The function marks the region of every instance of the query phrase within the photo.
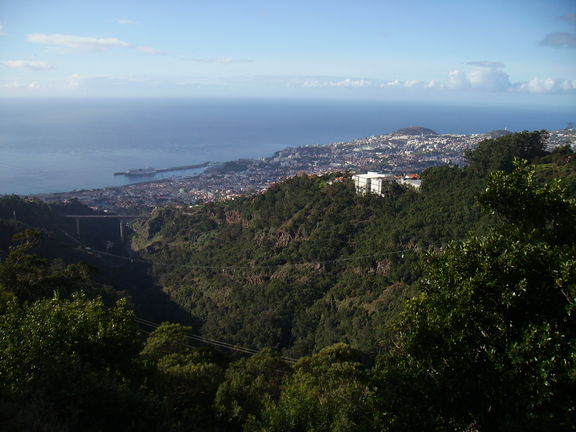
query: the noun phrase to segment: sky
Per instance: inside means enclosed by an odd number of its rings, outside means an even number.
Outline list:
[[[576,0],[434,0],[315,0],[267,1],[247,0],[0,0],[0,97],[212,97],[311,98],[440,101],[468,104],[499,104],[576,106]]]

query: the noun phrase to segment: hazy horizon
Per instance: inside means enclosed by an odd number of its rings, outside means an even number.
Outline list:
[[[80,2],[69,0],[42,2],[30,0],[6,0],[0,6],[0,88],[2,97],[21,98],[230,98],[318,99],[402,101],[474,105],[512,105],[531,107],[576,105],[576,6],[569,0],[539,1],[431,2],[417,0],[400,3],[384,1],[293,2],[276,4],[253,0],[244,2],[222,1],[206,3],[167,1]]]
[[[134,181],[121,176],[113,176],[114,172],[146,167],[162,168],[207,162],[221,162],[243,158],[261,158],[287,147],[332,143],[388,133],[402,127],[419,126],[430,128],[439,133],[478,133],[507,128],[512,131],[528,129],[562,129],[576,117],[576,109],[559,107],[539,109],[499,107],[470,107],[374,101],[342,101],[247,99],[22,99],[3,99],[0,108],[0,193],[40,193],[123,185]]]

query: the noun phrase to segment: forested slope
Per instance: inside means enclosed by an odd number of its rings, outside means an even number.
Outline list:
[[[150,277],[148,264],[131,260],[128,244],[120,239],[119,230],[119,221],[115,219],[82,219],[80,223],[80,236],[77,232],[75,220],[64,215],[94,215],[101,214],[76,201],[48,204],[35,199],[9,195],[0,197],[0,261],[8,259],[11,250],[16,250],[25,245],[25,255],[33,258],[18,261],[14,256],[12,258],[21,268],[18,280],[24,290],[27,285],[35,285],[37,289],[44,289],[46,294],[50,294],[55,287],[51,285],[50,278],[62,281],[62,276],[68,266],[76,267],[85,280],[93,280],[101,286],[99,293],[111,301],[119,297],[129,297],[131,305],[136,308],[141,315],[157,321],[172,320],[185,323],[190,321],[189,315],[182,312],[153,281]],[[38,274],[42,274],[42,280],[38,280]],[[0,276],[0,285],[4,282]]]
[[[561,148],[552,153],[534,152],[531,165],[519,160],[507,167],[502,146],[514,146],[518,155],[527,157],[522,145],[541,146],[540,133],[524,133],[504,141],[489,141],[480,145],[492,168],[505,168],[489,174],[472,161],[468,168],[442,167],[426,171],[422,193],[399,188],[386,198],[356,196],[347,180],[330,184],[331,178],[298,177],[279,184],[263,195],[187,210],[162,210],[141,227],[135,243],[154,260],[157,274],[163,281],[188,281],[166,287],[185,301],[185,288],[200,301],[184,303],[196,314],[204,313],[204,333],[230,331],[230,339],[243,340],[259,330],[264,336],[247,344],[259,345],[271,340],[295,355],[304,350],[318,351],[291,364],[268,347],[247,358],[232,357],[214,349],[196,346],[191,333],[203,330],[170,323],[158,325],[141,318],[123,299],[116,302],[83,264],[41,257],[32,252],[58,254],[49,242],[60,242],[67,254],[80,253],[48,229],[69,229],[51,207],[10,196],[0,203],[0,217],[8,228],[44,227],[49,243],[42,246],[39,232],[25,229],[3,246],[0,267],[0,429],[18,431],[148,431],[345,432],[368,431],[507,432],[572,431],[576,422],[576,245],[576,166],[571,149]],[[262,317],[280,317],[267,328],[258,327]],[[380,355],[341,343],[321,347],[340,338]],[[93,255],[84,255],[104,266],[107,262]],[[480,203],[477,207],[466,207],[467,201]],[[114,269],[130,273],[129,265]],[[429,251],[424,260],[416,261],[425,250]],[[273,313],[265,315],[267,301]]]
[[[469,165],[464,168],[445,166],[430,168],[424,172],[421,191],[395,185],[386,197],[357,195],[349,176],[343,173],[320,177],[301,175],[274,185],[263,194],[187,209],[157,209],[149,220],[136,228],[133,246],[142,256],[152,261],[159,281],[171,298],[201,322],[203,334],[254,348],[271,347],[283,349],[296,356],[313,352],[332,343],[343,342],[373,352],[379,352],[388,330],[387,325],[400,311],[405,300],[415,294],[414,284],[421,275],[421,263],[427,253],[438,253],[449,241],[465,239],[469,233],[484,233],[491,217],[480,213],[474,197],[484,188],[487,173],[500,168],[510,172],[515,156],[534,161],[544,156],[545,132],[525,132],[482,142],[476,150],[468,154]],[[548,174],[557,169],[548,166]]]

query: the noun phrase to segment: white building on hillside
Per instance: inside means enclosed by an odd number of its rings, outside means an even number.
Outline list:
[[[352,177],[356,188],[356,192],[360,194],[373,193],[380,195],[384,195],[388,185],[394,181],[394,176],[390,174],[386,174],[374,172],[369,172],[365,174],[357,174]]]
[[[389,194],[391,183],[396,183],[411,186],[419,190],[421,183],[420,175],[416,174],[410,174],[403,176],[396,177],[395,175],[373,172],[369,172],[365,174],[357,174],[352,176],[355,186],[356,192],[359,194],[364,194],[371,193],[383,196]]]
[[[407,174],[400,180],[399,181],[400,184],[408,185],[418,189],[420,188],[422,180],[421,181],[421,176],[418,174]]]

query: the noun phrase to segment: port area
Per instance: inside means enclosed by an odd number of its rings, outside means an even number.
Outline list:
[[[204,168],[208,166],[211,162],[203,162],[205,163],[191,165],[179,166],[167,168],[159,169],[149,168],[131,169],[127,171],[119,172],[114,173],[115,176],[123,175],[124,176],[135,177],[154,176],[155,174],[167,172]]]

